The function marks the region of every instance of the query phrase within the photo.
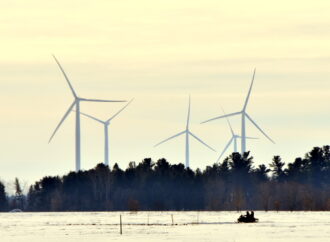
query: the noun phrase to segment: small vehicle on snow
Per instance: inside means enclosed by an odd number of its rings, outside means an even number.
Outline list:
[[[259,219],[254,217],[254,213],[252,210],[251,212],[247,211],[246,214],[247,215],[241,215],[237,220],[238,223],[251,223],[258,222],[259,220]]]

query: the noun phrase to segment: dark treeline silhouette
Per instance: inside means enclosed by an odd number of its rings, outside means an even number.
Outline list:
[[[5,189],[5,188],[4,184],[0,181],[0,212],[6,211],[8,208],[8,200],[6,196]]]
[[[93,169],[86,171],[72,172],[62,177],[45,177],[30,187],[25,205],[25,209],[29,211],[75,211],[136,210],[286,210],[330,210],[330,145],[322,148],[316,147],[303,158],[297,158],[286,166],[279,156],[275,156],[269,166],[263,165],[253,167],[253,158],[248,152],[243,155],[234,152],[222,162],[206,167],[205,171],[186,169],[182,163],[172,165],[163,158],[154,163],[149,157],[137,165],[132,161],[126,170],[121,170],[116,163],[111,170],[106,166],[100,163]],[[0,183],[0,205],[3,198],[4,190]]]

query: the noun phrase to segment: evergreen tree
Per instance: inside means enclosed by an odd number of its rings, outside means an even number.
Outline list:
[[[4,184],[0,181],[0,212],[6,211],[8,208],[8,202],[5,190],[5,188]]]
[[[281,161],[281,157],[279,156],[274,156],[271,165],[270,163],[271,170],[273,174],[274,179],[281,182],[282,181],[285,179],[285,174],[283,168],[285,164],[285,163]]]
[[[22,189],[18,178],[15,178],[14,182],[15,192],[14,204],[13,205],[12,204],[13,208],[18,208],[22,210],[24,209],[24,197]]]

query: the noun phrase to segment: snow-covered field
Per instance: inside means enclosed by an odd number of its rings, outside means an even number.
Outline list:
[[[256,211],[255,215],[260,221],[255,224],[236,224],[236,220],[240,214],[236,212],[140,212],[136,213],[124,212],[81,212],[59,213],[0,213],[0,242],[14,241],[43,242],[80,241],[78,242],[89,241],[93,242],[104,241],[213,241],[229,242],[250,241],[281,241],[286,242],[295,241],[300,242],[311,241],[324,242],[330,242],[330,212],[262,212]],[[123,234],[119,235],[119,218],[122,214],[123,228]],[[172,214],[174,224],[172,226]]]

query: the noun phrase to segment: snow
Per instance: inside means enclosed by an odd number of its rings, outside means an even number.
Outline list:
[[[90,241],[94,242],[103,241],[188,241],[226,241],[231,242],[260,241],[281,241],[286,242],[297,241],[302,242],[309,241],[330,242],[330,212],[266,212],[256,211],[255,216],[259,219],[259,223],[249,224],[239,224],[235,222],[241,213],[233,212],[139,212],[135,213],[127,212],[92,212],[42,213],[0,213],[0,242],[14,241],[18,242],[22,241],[37,242],[80,241],[78,242]],[[119,235],[119,218],[122,214],[123,228],[123,234]],[[172,226],[172,214],[174,224]]]

